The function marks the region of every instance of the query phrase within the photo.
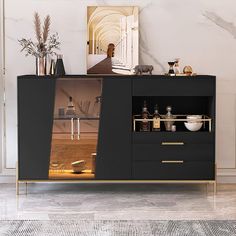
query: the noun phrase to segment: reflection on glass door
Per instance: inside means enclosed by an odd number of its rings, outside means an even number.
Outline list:
[[[96,165],[95,167],[99,119],[100,114],[102,82],[101,79],[76,78],[72,79],[57,79],[55,100],[54,117],[51,151],[49,174],[49,179],[92,179],[95,177]]]

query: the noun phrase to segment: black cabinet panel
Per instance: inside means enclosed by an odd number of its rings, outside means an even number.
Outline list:
[[[133,96],[214,96],[215,92],[215,76],[205,76],[183,77],[176,77],[158,76],[154,76],[150,77],[147,76],[143,77],[134,77],[133,82]]]
[[[185,144],[200,144],[198,143],[214,144],[215,133],[213,132],[134,132],[133,135],[133,143],[138,144],[160,144],[163,142],[182,142]]]
[[[166,180],[197,179],[214,179],[215,147],[215,132],[139,132],[135,132],[133,135],[133,179],[157,179]],[[162,161],[183,161],[183,163],[162,163]]]
[[[109,179],[113,180],[118,179],[131,179],[131,172],[132,168],[131,163],[132,156],[131,152],[132,148],[131,138],[132,134],[132,112],[131,81],[130,77],[126,78],[125,77],[119,78],[107,78],[103,80],[102,102],[99,129],[99,136],[96,163],[96,179]]]
[[[179,145],[170,145],[146,144],[134,144],[133,147],[133,160],[170,160],[199,161],[199,160],[204,161],[214,161],[214,146],[210,144],[204,144],[206,143],[199,144],[195,144],[187,143],[189,144]]]
[[[207,162],[209,161],[204,162],[198,161],[200,162],[187,162],[175,164],[171,163],[162,163],[159,161],[138,161],[134,162],[133,169],[133,178],[139,180],[143,179],[148,180],[214,180],[215,176],[215,166],[214,162]]]
[[[48,77],[38,77],[37,79],[29,77],[27,78],[18,78],[18,151],[19,159],[18,163],[19,167],[19,180],[48,179],[49,161],[51,145],[51,141],[53,118],[54,98],[55,84],[55,80]]]

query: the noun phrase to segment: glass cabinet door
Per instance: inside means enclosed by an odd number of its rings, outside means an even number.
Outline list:
[[[61,79],[57,79],[56,85],[55,102],[54,111],[53,130],[51,146],[51,151],[49,171],[49,179],[94,179],[96,168],[95,164],[96,160],[96,154],[101,101],[102,80],[97,78],[63,78]]]

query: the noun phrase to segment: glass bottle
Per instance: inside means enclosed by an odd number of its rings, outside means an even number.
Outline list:
[[[157,103],[154,108],[153,120],[152,127],[152,131],[160,131],[160,119],[161,117],[158,111],[158,108]]]
[[[100,117],[100,113],[101,103],[101,96],[97,96],[95,102],[94,101],[93,115],[96,117]]]
[[[66,74],[65,71],[63,60],[63,55],[59,55],[58,54],[56,63],[55,68],[55,75],[57,75],[62,76]]]
[[[164,117],[166,119],[174,119],[177,117],[173,115],[172,116],[171,110],[172,112],[172,107],[170,106],[168,106],[166,107],[167,113]],[[172,130],[172,126],[174,123],[174,121],[166,121],[164,122],[165,124],[166,131],[170,131]]]
[[[74,116],[75,114],[75,108],[72,97],[70,95],[68,105],[67,106],[66,115],[69,116]]]
[[[178,58],[176,58],[175,61],[174,70],[175,74],[180,74],[180,70],[179,63],[180,59]]]
[[[150,113],[148,112],[147,105],[146,101],[144,101],[144,104],[142,110],[142,119],[144,119],[141,123],[140,131],[142,131],[149,132],[150,130],[150,122],[145,120],[148,119],[149,119]]]

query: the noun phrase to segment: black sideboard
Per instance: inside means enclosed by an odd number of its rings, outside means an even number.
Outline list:
[[[98,76],[70,75],[60,78],[47,76],[46,77],[28,76],[18,76],[18,182],[43,181],[49,180],[49,171],[54,115],[55,92],[58,81],[63,80],[87,80],[100,79],[102,83],[102,102],[100,115],[97,146],[96,169],[93,181],[185,181],[215,183],[215,126],[216,114],[215,110],[216,92],[216,78],[212,76],[202,75],[190,77],[183,76],[171,77],[159,75],[146,76]],[[211,119],[211,123],[206,122],[205,127],[196,132],[190,132],[184,126],[183,122],[176,123],[177,132],[166,132],[163,123],[160,132],[140,132],[133,129],[133,115],[139,114],[144,100],[148,103],[151,109],[157,102],[159,106],[161,115],[166,113],[166,106],[172,105],[174,114],[200,114],[205,115]],[[83,181],[91,181],[90,178]]]

